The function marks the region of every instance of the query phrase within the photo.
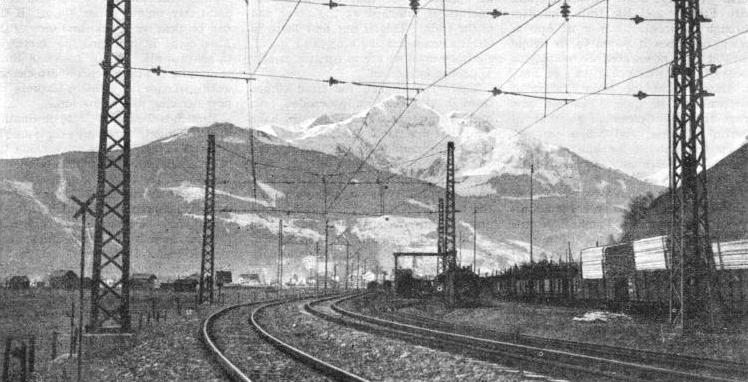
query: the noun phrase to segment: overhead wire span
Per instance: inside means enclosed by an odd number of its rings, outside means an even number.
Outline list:
[[[264,61],[282,34],[285,30],[287,26],[301,4],[301,0],[297,0],[295,5],[291,12],[290,12],[281,28],[276,35],[272,41],[269,45],[265,52],[259,60],[253,72],[257,72]]]
[[[367,113],[364,117],[357,132],[353,132],[349,127],[349,131],[362,143],[362,147],[371,145],[361,137],[361,134],[368,125],[368,120],[369,114]],[[384,81],[388,78],[391,71],[394,66],[396,58],[397,58],[401,48],[405,42],[402,38],[395,52],[392,56],[385,72]],[[353,150],[353,146],[349,145],[344,153],[340,158],[336,164],[335,171],[338,171],[343,162]],[[407,34],[415,22],[416,14],[414,13],[410,18],[404,34]],[[371,108],[375,105],[382,93],[383,88],[379,88],[372,102]],[[430,0],[423,6],[427,6],[434,0]]]
[[[304,173],[309,175],[318,176],[322,174],[314,172],[297,168],[288,167],[275,165],[273,164],[261,162],[255,162],[255,166],[256,165],[269,168],[294,172]],[[223,150],[231,154],[243,159],[247,161],[251,161],[251,159],[244,155],[217,143],[216,142],[215,147]]]
[[[612,84],[606,88],[602,88],[592,92],[587,93],[567,104],[562,105],[552,111],[547,116],[538,119],[528,125],[517,131],[517,135],[521,134],[531,128],[532,128],[558,111],[573,102],[577,102],[592,96],[604,94],[603,92],[607,90],[628,82],[653,72],[657,70],[670,65],[672,61],[669,61],[656,66],[631,76]],[[724,43],[746,34],[748,34],[748,29],[746,29],[726,37],[703,47],[702,50],[706,50]],[[651,95],[661,97],[664,95]]]
[[[222,208],[216,212],[233,213],[253,212],[276,213],[297,214],[320,215],[340,215],[363,216],[377,216],[381,215],[381,212],[339,211],[321,211],[309,210],[287,209],[238,209]],[[438,212],[432,211],[389,211],[392,213],[403,215],[424,215],[435,214]]]
[[[432,84],[417,84],[416,88],[405,84],[399,85],[395,82],[389,83],[350,81],[337,79],[333,77],[326,79],[315,79],[306,77],[283,75],[274,75],[257,73],[254,77],[267,77],[315,82],[328,84],[330,86],[345,84],[351,85],[384,89],[404,90],[408,89],[422,92],[430,88],[458,90],[488,93],[492,93],[494,96],[503,94],[542,100],[568,102],[574,99],[548,96],[537,96],[538,92],[513,90],[503,90],[498,87],[491,89],[461,86]],[[158,74],[170,74],[174,75],[229,79],[240,80],[244,81],[248,80],[258,80],[253,77],[242,77],[231,74],[243,72],[198,72],[178,70],[166,70],[159,66],[155,68],[131,67],[132,70],[146,71]],[[606,95],[629,96],[633,94],[606,93],[600,94],[600,92],[587,93],[579,92],[549,92],[546,94],[561,94]],[[545,46],[544,42],[541,46],[541,48]]]
[[[462,63],[450,71],[444,76],[436,80],[424,88],[425,91],[437,84],[441,81],[462,68],[515,33],[521,29],[560,1],[561,0],[557,0],[547,7],[544,8],[534,15],[523,22],[519,25],[512,29],[490,45],[470,57]],[[367,162],[376,149],[389,134],[403,116],[412,103],[407,103],[403,109],[384,133],[377,141],[374,146],[362,161],[358,169],[362,168],[365,162]],[[348,185],[344,185],[332,200],[331,207],[339,199],[346,189]]]
[[[269,184],[285,184],[289,185],[298,184],[339,184],[362,185],[372,185],[381,184],[385,181],[353,181],[349,182],[335,181],[328,181],[324,182],[320,181],[288,180],[267,180],[262,183]],[[414,181],[386,181],[387,184],[399,185],[409,185],[413,184],[418,185],[431,184],[425,181],[412,180]],[[223,184],[236,183],[236,182],[225,181],[219,183]],[[402,176],[397,174],[392,175],[394,176]]]
[[[545,39],[543,43],[539,44],[535,50],[534,50],[505,80],[496,88],[500,90],[516,76],[529,62],[547,43],[551,39],[555,36],[565,23],[560,23],[558,27],[552,31],[550,35]],[[468,115],[472,116],[484,107],[497,94],[493,94],[487,98],[476,108]],[[592,6],[582,11],[583,12],[592,8]]]
[[[489,16],[495,19],[508,16],[521,17],[531,16],[531,13],[516,13],[499,11],[498,9],[486,10],[475,10],[448,8],[444,7],[436,8],[425,6],[418,7],[418,11],[429,11],[445,13],[464,14],[480,16]],[[323,2],[307,1],[301,0],[301,4],[325,6],[332,10],[340,7],[349,8],[375,9],[382,10],[412,10],[410,6],[379,5],[369,4],[351,4],[333,1]],[[609,17],[610,20],[625,21],[631,21],[638,25],[643,22],[648,21],[673,22],[672,18],[646,18],[638,15],[632,17],[618,16],[613,16]],[[569,15],[565,17],[588,19],[605,19],[605,16],[583,15]],[[296,3],[298,0],[272,0],[273,2]],[[544,15],[540,17],[553,18],[560,18],[565,16],[559,15]]]

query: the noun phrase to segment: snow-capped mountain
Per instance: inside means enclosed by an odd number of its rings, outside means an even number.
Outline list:
[[[459,182],[456,192],[465,196],[503,195],[509,197],[526,196],[528,186],[516,188],[514,183],[525,181],[534,163],[535,181],[540,194],[553,195],[586,192],[609,195],[647,187],[643,182],[617,171],[602,168],[587,161],[565,148],[547,144],[529,136],[517,134],[514,130],[494,126],[490,122],[455,111],[446,116],[419,102],[413,102],[408,106],[404,97],[394,96],[363,112],[350,116],[323,116],[306,125],[287,128],[275,126],[273,131],[293,146],[339,156],[348,151],[360,158],[368,158],[369,164],[382,170],[416,178],[436,184],[443,184],[445,173],[445,153],[447,141],[455,142],[456,177]],[[604,177],[587,173],[594,167],[606,173]]]
[[[360,163],[354,158],[344,159],[314,151],[302,150],[273,135],[255,132],[257,161],[278,167],[258,167],[257,198],[252,195],[248,163],[241,155],[248,152],[249,131],[227,124],[216,124],[209,127],[196,127],[133,149],[131,198],[132,270],[152,270],[164,277],[193,273],[199,264],[203,210],[206,135],[215,133],[217,142],[216,229],[217,268],[237,271],[262,268],[272,276],[277,254],[277,234],[282,219],[288,274],[307,275],[310,271],[302,260],[314,251],[315,243],[324,242],[324,219],[320,212],[324,197],[319,179],[304,172],[354,171]],[[15,274],[27,274],[40,278],[55,269],[76,269],[79,253],[78,222],[72,217],[76,209],[69,197],[90,195],[95,188],[96,152],[72,152],[38,158],[0,160],[0,262],[0,278]],[[392,267],[392,251],[434,251],[436,246],[436,224],[433,204],[443,189],[410,178],[388,174],[402,186],[390,185],[385,198],[387,209],[383,215],[376,202],[378,193],[373,167],[365,167],[359,178],[362,182],[341,195],[330,216],[332,244],[347,241],[369,261],[370,266]],[[503,237],[478,233],[476,263],[485,271],[501,268],[527,258],[528,250],[520,235]],[[346,257],[341,246],[330,244],[331,260],[341,270]],[[472,240],[471,227],[461,222],[458,228],[465,240]],[[413,185],[427,191],[413,194]],[[551,253],[538,245],[537,253]],[[339,190],[331,184],[330,194]],[[290,215],[285,210],[302,211]],[[472,265],[472,258],[462,261]],[[459,199],[460,206],[467,201]]]
[[[529,259],[529,167],[535,163],[534,252],[538,258],[559,256],[569,245],[578,250],[618,232],[621,209],[634,196],[659,189],[615,170],[595,165],[564,148],[552,146],[457,112],[446,117],[419,102],[406,109],[404,97],[393,97],[357,115],[324,115],[295,127],[266,126],[254,132],[224,123],[192,128],[132,149],[132,270],[152,269],[165,276],[192,273],[199,265],[206,136],[216,134],[217,152],[217,267],[236,270],[264,268],[272,275],[276,259],[278,226],[283,219],[287,270],[303,275],[309,272],[304,261],[324,237],[322,206],[336,196],[328,217],[335,228],[331,240],[337,244],[347,241],[373,263],[391,268],[393,251],[435,251],[436,238],[436,203],[444,194],[446,142],[456,142],[458,242],[464,242],[462,264],[472,264],[472,243],[475,238],[477,267],[487,272]],[[15,273],[45,273],[57,268],[74,268],[80,251],[70,196],[86,197],[95,189],[96,152],[71,152],[37,158],[0,160],[0,277]],[[250,134],[254,134],[257,163],[257,196],[252,195],[248,156]],[[326,199],[319,173],[347,174],[330,180]],[[332,244],[333,261],[339,264],[346,258],[340,245]],[[358,173],[354,173],[373,146],[378,147]],[[390,179],[384,192],[377,180]],[[344,187],[352,175],[360,182]],[[472,211],[478,211],[477,226],[473,226]]]

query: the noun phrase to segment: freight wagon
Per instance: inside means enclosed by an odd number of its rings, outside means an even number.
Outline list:
[[[575,302],[606,307],[610,309],[625,309],[656,313],[668,312],[670,294],[670,251],[667,238],[663,235],[627,243],[582,249],[577,262],[559,263],[544,261],[516,266],[498,275],[489,278],[493,293],[498,297],[538,301],[555,301]],[[730,312],[740,314],[748,313],[748,240],[726,242],[713,242],[713,248],[718,296]]]

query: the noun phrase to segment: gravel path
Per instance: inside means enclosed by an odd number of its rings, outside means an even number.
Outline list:
[[[260,337],[248,322],[250,313],[254,306],[250,306],[233,310],[218,318],[215,322],[213,329],[213,336],[216,340],[216,344],[233,363],[253,380],[260,381],[328,381],[325,377],[319,375],[312,370],[292,359],[268,343]]]
[[[486,362],[366,333],[343,327],[315,317],[303,310],[303,303],[298,302],[293,304],[286,304],[266,309],[259,314],[258,320],[265,328],[285,341],[339,367],[375,381],[526,381],[551,380],[542,376],[532,374]]]

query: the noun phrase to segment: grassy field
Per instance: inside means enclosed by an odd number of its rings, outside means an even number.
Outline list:
[[[33,289],[15,290],[0,289],[0,344],[4,345],[7,337],[35,337],[36,348],[35,367],[40,380],[74,380],[68,370],[64,376],[58,375],[52,369],[63,370],[62,365],[76,362],[68,359],[71,332],[70,319],[72,304],[75,303],[76,326],[78,311],[78,290]],[[191,343],[200,320],[207,311],[220,306],[246,301],[252,301],[276,297],[277,292],[254,289],[223,289],[220,302],[216,294],[217,304],[210,308],[196,309],[194,293],[179,293],[156,290],[131,290],[131,311],[132,325],[138,342],[159,339],[168,343],[174,343],[189,334]],[[109,361],[98,360],[88,365],[89,374],[96,375],[107,368],[101,365]],[[88,321],[90,292],[85,290],[84,307],[84,323]],[[57,361],[53,362],[53,350],[56,346]],[[87,380],[95,381],[102,380],[97,377],[91,377]],[[55,341],[53,332],[58,332]],[[122,355],[126,357],[138,357],[131,355]]]
[[[587,309],[512,302],[493,301],[489,307],[459,309],[448,311],[438,304],[431,304],[418,307],[422,315],[424,309],[429,316],[456,323],[489,328],[493,330],[568,340],[692,355],[720,359],[727,359],[748,362],[748,323],[744,320],[741,327],[722,332],[696,335],[692,337],[682,337],[665,322],[643,317],[627,316],[613,318],[605,322],[589,322],[575,321],[573,317],[580,317],[592,310]]]

